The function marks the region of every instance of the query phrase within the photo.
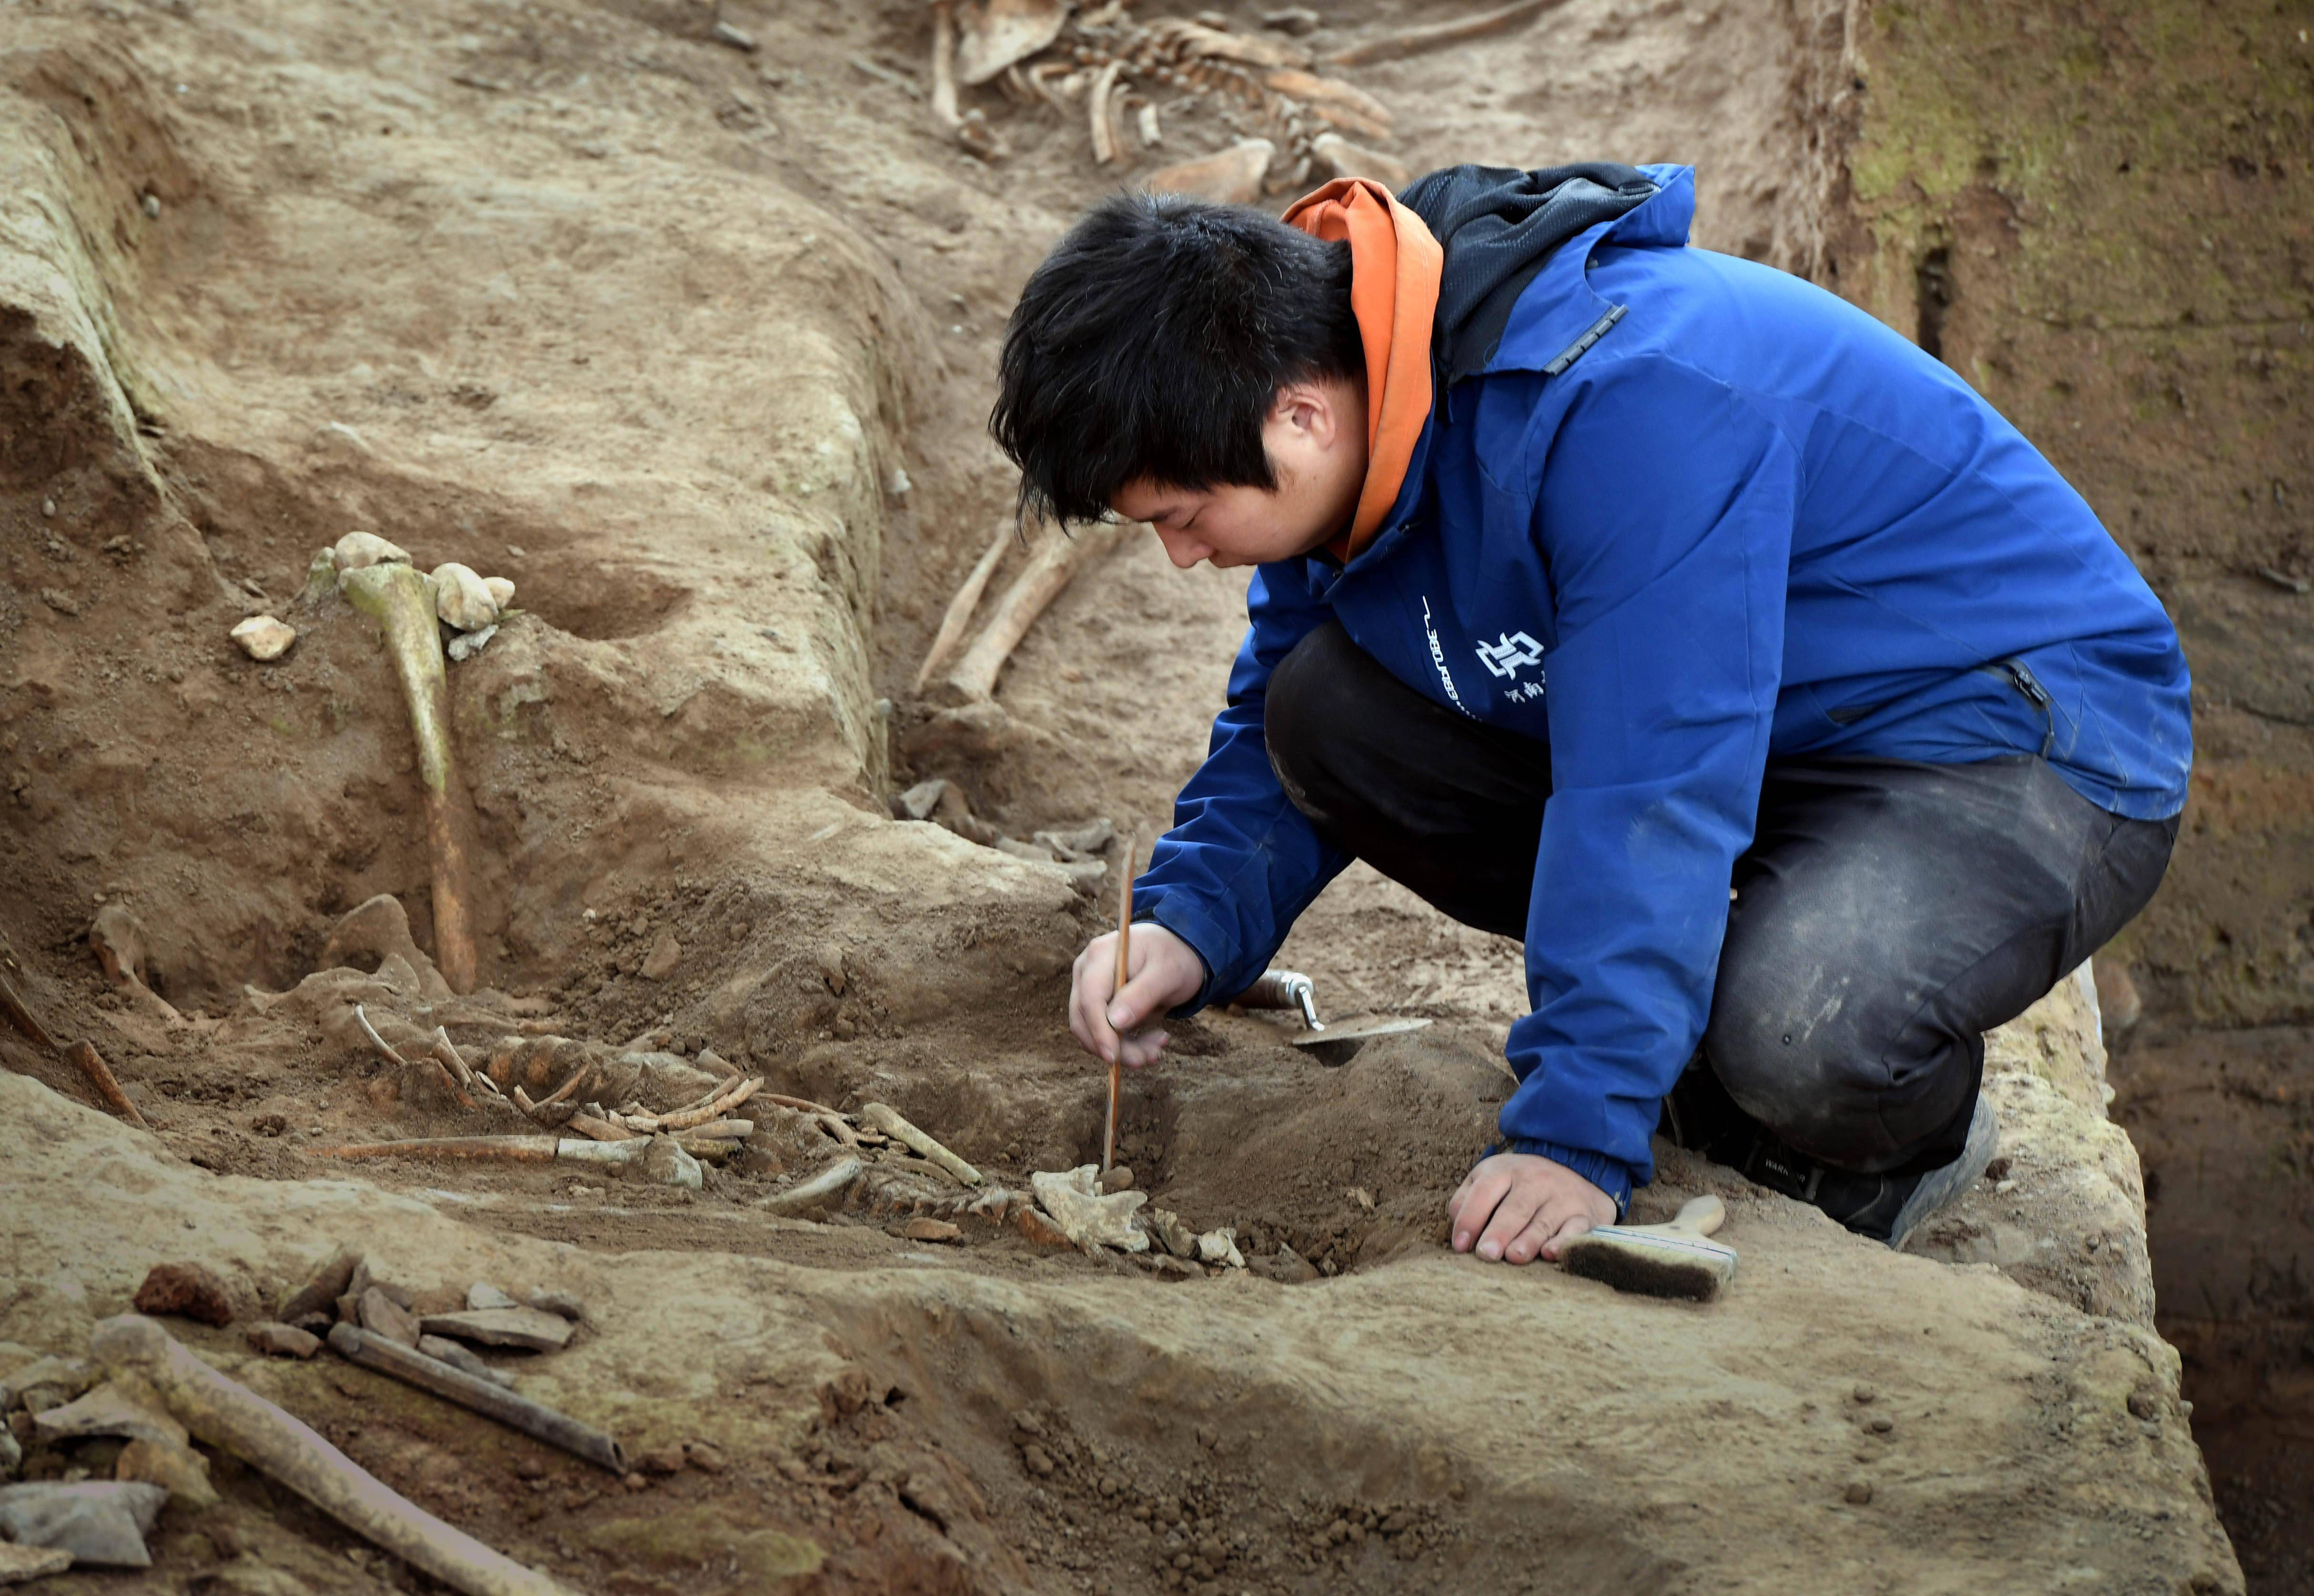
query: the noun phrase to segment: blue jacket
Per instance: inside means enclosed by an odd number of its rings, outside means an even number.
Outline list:
[[[1321,554],[1260,566],[1249,589],[1250,626],[1210,746],[1135,894],[1135,906],[1197,948],[1209,977],[1189,1010],[1240,992],[1261,973],[1299,914],[1347,863],[1282,793],[1263,746],[1264,693],[1269,673],[1298,640],[1330,617],[1400,681],[1471,718],[1548,740],[1555,789],[1545,809],[1524,948],[1531,1012],[1511,1027],[1506,1055],[1522,1083],[1500,1110],[1506,1145],[1557,1159],[1623,1201],[1652,1175],[1649,1144],[1660,1101],[1696,1048],[1709,1013],[1735,859],[1749,845],[1768,759],[1871,754],[1946,763],[2037,753],[2091,802],[2132,818],[2166,818],[2182,808],[2190,759],[2187,668],[2162,607],[2079,493],[1958,375],[1860,310],[1794,276],[1685,245],[1694,205],[1691,171],[1657,165],[1654,197],[1562,246],[1524,291],[1484,373],[1439,393],[1399,499],[1379,534],[1344,567]]]

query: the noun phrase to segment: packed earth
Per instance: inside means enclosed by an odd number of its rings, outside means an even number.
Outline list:
[[[1019,284],[1080,207],[1130,181],[1279,206],[1329,175],[1603,158],[1694,163],[1700,242],[1872,297],[1894,281],[1951,359],[1977,331],[1967,229],[1921,273],[1858,242],[1921,228],[1933,194],[1892,183],[1871,84],[1908,83],[1913,8],[1724,0],[1301,8],[665,0],[78,0],[0,7],[0,1583],[266,1596],[340,1591],[1275,1592],[2055,1590],[2221,1593],[2310,1588],[2310,1155],[2306,969],[2244,931],[2262,1009],[2178,950],[2303,901],[2304,835],[2283,836],[2303,752],[2244,745],[2234,698],[2297,680],[2307,549],[2279,533],[2232,586],[2178,549],[2131,548],[2230,647],[2208,840],[2147,930],[1992,1037],[1986,1076],[2004,1147],[1983,1184],[1897,1253],[1667,1147],[1636,1219],[1717,1195],[1741,1265],[1715,1301],[1665,1302],[1448,1252],[1443,1212],[1513,1084],[1499,1049],[1525,998],[1517,945],[1458,926],[1361,866],[1330,886],[1281,951],[1326,1022],[1424,1021],[1321,1046],[1296,1008],[1210,1010],[1124,1084],[1115,1170],[1102,1175],[1106,1074],[1067,1034],[1068,972],[1198,759],[1244,620],[1242,573],[1173,570],[1144,526],[1019,531],[1012,475],[985,434],[997,341]],[[2303,419],[2304,277],[2265,325],[2283,405]],[[2152,1167],[2180,1192],[2175,1308]],[[2209,1468],[2210,1391],[2236,1468]]]

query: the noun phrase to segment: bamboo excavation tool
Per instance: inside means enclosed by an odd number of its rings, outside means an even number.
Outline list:
[[[1113,991],[1121,994],[1129,978],[1129,941],[1134,875],[1133,865],[1137,838],[1128,834],[1125,840],[1120,863],[1119,920]],[[1103,1159],[1100,1172],[1105,1175],[1115,1164],[1117,1124],[1121,1095],[1123,1034],[1119,1033],[1117,1055],[1109,1062]]]

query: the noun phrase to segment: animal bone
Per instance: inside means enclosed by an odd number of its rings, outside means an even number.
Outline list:
[[[842,1196],[862,1174],[864,1167],[858,1158],[846,1157],[840,1160],[812,1179],[762,1200],[756,1206],[774,1214],[799,1214],[818,1204]]]
[[[1020,537],[1018,526],[1009,516],[1001,520],[992,540],[950,601],[914,681],[914,691],[920,693],[958,643],[986,586],[1007,547]]]
[[[1180,193],[1222,204],[1245,204],[1259,197],[1276,149],[1268,139],[1252,139],[1207,157],[1163,168],[1139,180],[1142,187],[1150,191]]]
[[[134,1314],[102,1320],[92,1334],[91,1351],[104,1366],[142,1375],[196,1438],[234,1455],[279,1482],[353,1531],[468,1596],[571,1596],[566,1586],[513,1560],[420,1509],[354,1463],[305,1424],[197,1359],[155,1322]]]
[[[1100,526],[1080,528],[1073,537],[1054,528],[1029,564],[1002,597],[985,629],[943,680],[966,701],[988,700],[1005,663],[1036,621],[1082,569],[1122,542],[1126,529]]]
[[[478,978],[478,957],[472,923],[470,854],[476,828],[468,795],[455,771],[445,664],[435,610],[424,578],[408,564],[385,563],[342,572],[340,588],[355,608],[376,619],[403,688],[416,743],[431,867],[431,893],[438,966],[454,992],[473,992]]]
[[[106,1104],[117,1116],[139,1128],[149,1128],[145,1118],[122,1090],[112,1072],[93,1044],[84,1039],[74,1043],[63,1050],[63,1056],[79,1069]]]
[[[992,80],[1010,66],[1046,48],[1059,36],[1073,7],[1072,0],[965,0],[955,65],[963,84],[974,86]]]
[[[1135,1253],[1148,1250],[1150,1239],[1135,1218],[1135,1211],[1149,1200],[1146,1193],[1133,1190],[1104,1195],[1098,1190],[1098,1166],[1085,1165],[1065,1173],[1042,1172],[1031,1174],[1030,1184],[1039,1204],[1064,1235],[1082,1250],[1095,1254],[1104,1245]]]
[[[958,106],[958,91],[955,70],[956,38],[952,0],[932,0],[933,37],[931,69],[932,86],[929,103],[937,122],[952,134],[963,125]]]
[[[859,1118],[893,1137],[968,1186],[979,1186],[984,1180],[979,1171],[888,1107],[879,1102],[862,1103]]]
[[[1113,59],[1100,68],[1092,82],[1087,101],[1092,150],[1096,163],[1105,165],[1116,161],[1118,154],[1118,141],[1112,119],[1111,98],[1125,65],[1122,60]]]
[[[630,1470],[623,1450],[615,1439],[566,1415],[429,1355],[341,1323],[331,1329],[327,1342],[332,1351],[351,1362],[388,1375],[502,1423],[622,1477]]]
[[[1504,31],[1559,4],[1561,0],[1517,0],[1497,10],[1450,22],[1423,25],[1346,47],[1324,57],[1332,65],[1354,65],[1402,57]]]

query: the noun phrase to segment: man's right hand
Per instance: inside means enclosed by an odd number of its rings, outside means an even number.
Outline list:
[[[1195,997],[1206,977],[1199,955],[1176,934],[1151,921],[1134,925],[1128,950],[1128,979],[1121,992],[1116,988],[1116,931],[1095,938],[1074,962],[1069,1011],[1071,1029],[1082,1046],[1106,1063],[1118,1060],[1135,1069],[1155,1061],[1169,1037],[1161,1030],[1135,1033],[1140,1025]]]

